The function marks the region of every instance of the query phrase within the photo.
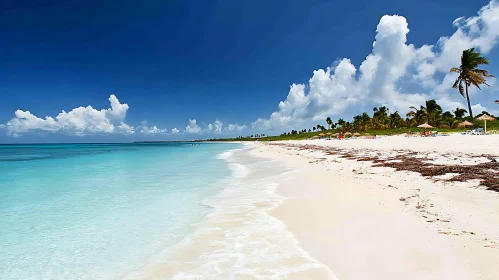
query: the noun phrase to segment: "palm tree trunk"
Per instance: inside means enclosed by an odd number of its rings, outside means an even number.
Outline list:
[[[468,85],[469,84],[465,83],[466,87],[466,95],[468,107],[469,113],[471,120],[473,120],[473,115],[471,107],[470,102],[468,91]]]

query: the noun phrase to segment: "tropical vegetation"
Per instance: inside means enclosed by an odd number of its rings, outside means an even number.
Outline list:
[[[450,72],[455,72],[459,74],[454,84],[453,83],[453,88],[457,88],[460,94],[467,99],[468,111],[472,120],[473,116],[468,90],[470,86],[474,86],[479,89],[482,84],[489,86],[486,82],[485,78],[492,77],[496,76],[489,74],[487,70],[479,69],[480,65],[489,65],[489,60],[483,57],[477,52],[473,48],[463,51],[461,58],[461,64],[458,68],[454,67],[450,69]]]

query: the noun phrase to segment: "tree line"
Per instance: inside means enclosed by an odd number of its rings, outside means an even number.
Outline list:
[[[406,128],[415,127],[425,122],[432,126],[440,128],[457,128],[459,124],[465,120],[473,121],[474,117],[471,106],[469,95],[469,89],[472,85],[480,90],[482,85],[488,85],[485,78],[491,78],[495,77],[486,70],[480,69],[480,65],[485,65],[489,64],[489,60],[483,57],[473,48],[463,51],[460,66],[451,68],[450,72],[458,73],[458,76],[452,87],[456,89],[467,101],[468,109],[461,108],[457,108],[451,111],[443,111],[441,106],[437,103],[435,99],[428,100],[423,104],[418,107],[411,106],[409,111],[404,117],[400,115],[398,111],[391,113],[389,108],[385,106],[378,107],[374,107],[372,116],[365,112],[353,117],[353,120],[349,121],[339,118],[335,124],[329,116],[326,120],[329,129],[339,129],[344,132],[349,131],[383,130],[383,129]],[[309,132],[322,131],[326,131],[325,127],[320,124],[311,128],[298,131],[294,130],[281,134],[281,136],[292,135]],[[483,110],[478,116],[485,114],[489,114]],[[495,100],[495,103],[499,104],[499,100]]]

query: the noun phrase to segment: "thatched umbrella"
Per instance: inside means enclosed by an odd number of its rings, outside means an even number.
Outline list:
[[[464,121],[464,122],[458,124],[458,127],[460,127],[473,126],[474,124],[468,121]]]
[[[486,130],[487,126],[486,125],[487,121],[492,121],[496,119],[486,114],[484,114],[480,117],[475,119],[479,120],[483,120],[484,122],[484,132],[486,135]]]
[[[322,137],[326,135],[324,133],[320,133],[319,136]]]
[[[331,134],[333,133],[330,132],[326,133],[326,135],[333,135]]]
[[[416,126],[419,128],[425,128],[425,130],[428,128],[433,128],[433,126],[432,126],[425,122],[426,123]]]
[[[343,135],[347,136],[348,135],[352,135],[352,133],[351,132],[347,132]]]
[[[354,136],[360,136],[361,134],[357,132],[352,135]]]

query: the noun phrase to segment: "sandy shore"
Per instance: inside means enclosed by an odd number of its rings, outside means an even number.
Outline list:
[[[277,192],[287,198],[269,213],[281,220],[298,240],[301,246],[316,260],[324,264],[340,279],[498,279],[499,255],[499,193],[480,185],[480,178],[490,174],[493,178],[487,182],[493,186],[497,180],[492,175],[498,172],[494,156],[499,156],[499,136],[456,136],[425,138],[408,138],[397,136],[377,139],[289,141],[269,144],[254,144],[252,155],[285,163],[293,170],[288,179],[280,184]],[[330,276],[309,276],[305,279],[331,279]],[[466,176],[458,176],[457,172],[466,172]]]

